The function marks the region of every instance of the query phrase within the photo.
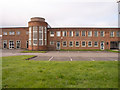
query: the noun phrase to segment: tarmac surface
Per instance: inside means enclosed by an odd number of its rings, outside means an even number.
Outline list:
[[[32,59],[32,60],[41,61],[118,61],[118,53],[103,51],[47,51],[47,53],[21,53],[19,52],[24,50],[19,49],[21,50],[11,50],[5,49],[7,50],[1,50],[1,55],[0,57],[3,56],[1,57],[10,56],[27,55],[34,55],[38,57]]]

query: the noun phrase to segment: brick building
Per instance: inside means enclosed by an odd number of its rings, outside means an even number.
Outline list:
[[[109,49],[120,49],[120,28],[87,28],[89,27],[83,28],[51,28],[47,22],[46,23],[44,18],[35,17],[30,19],[32,20],[28,22],[28,27],[7,28],[1,28],[2,30],[1,38],[2,36],[1,45],[3,49],[20,49],[37,50],[51,50],[70,49],[102,49],[100,50]]]

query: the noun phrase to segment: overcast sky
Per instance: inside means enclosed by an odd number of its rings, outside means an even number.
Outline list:
[[[116,0],[1,0],[0,5],[0,10],[2,11],[0,15],[0,23],[1,21],[0,28],[1,26],[5,27],[9,27],[11,26],[18,27],[23,26],[27,27],[28,23],[29,22],[31,17],[44,17],[51,27],[117,27],[118,25],[118,5],[116,2]]]

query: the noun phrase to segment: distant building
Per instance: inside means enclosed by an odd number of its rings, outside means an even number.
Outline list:
[[[20,48],[24,49],[33,50],[52,50],[69,49],[102,49],[100,50],[109,49],[120,49],[120,28],[88,28],[90,27],[82,28],[83,27],[77,28],[67,28],[69,27],[61,28],[51,28],[45,20],[44,18],[36,17],[30,19],[32,20],[28,22],[28,27],[5,28],[1,28],[2,30],[2,42],[1,40],[2,48],[5,49],[20,49]]]

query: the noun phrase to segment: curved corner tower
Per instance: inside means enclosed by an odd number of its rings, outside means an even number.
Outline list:
[[[28,50],[47,50],[47,23],[46,23],[44,18],[36,17],[31,18],[31,21],[28,22],[29,30],[29,45]]]

